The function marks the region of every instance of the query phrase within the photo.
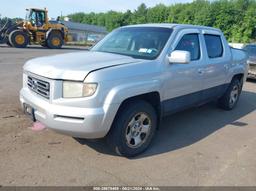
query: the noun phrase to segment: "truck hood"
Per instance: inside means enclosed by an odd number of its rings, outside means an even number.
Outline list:
[[[134,63],[140,61],[131,57],[115,54],[99,52],[87,51],[89,52],[81,51],[83,52],[70,53],[38,58],[30,60],[24,65],[24,72],[30,72],[37,75],[53,79],[73,80],[78,81],[83,81],[88,74],[92,71],[98,70],[119,65]]]

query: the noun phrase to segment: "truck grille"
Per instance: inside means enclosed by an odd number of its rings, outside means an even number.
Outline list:
[[[29,89],[38,94],[48,99],[49,99],[50,91],[50,86],[49,82],[48,82],[41,80],[38,79],[30,76],[28,76],[27,84],[29,88]]]

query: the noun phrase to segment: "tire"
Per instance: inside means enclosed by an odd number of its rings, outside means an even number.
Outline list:
[[[45,42],[40,45],[43,47],[48,48],[48,46],[46,42]]]
[[[141,153],[147,149],[151,142],[156,130],[157,122],[157,117],[155,109],[148,103],[144,101],[139,100],[130,102],[120,109],[114,121],[110,131],[107,137],[108,142],[113,149],[118,155],[122,155],[126,157],[132,157],[137,155]]]
[[[218,103],[219,107],[225,110],[230,110],[234,109],[237,104],[238,101],[242,90],[242,84],[239,79],[235,78],[231,81],[231,82],[228,88],[225,93],[218,101]]]
[[[5,43],[10,47],[12,47],[11,42],[10,44],[9,40]]]
[[[48,48],[55,49],[60,49],[64,43],[63,39],[60,33],[51,33],[47,39],[47,42],[46,43]]]
[[[9,41],[12,46],[18,48],[26,48],[29,43],[29,36],[24,32],[20,30],[15,30],[11,32],[9,36]]]

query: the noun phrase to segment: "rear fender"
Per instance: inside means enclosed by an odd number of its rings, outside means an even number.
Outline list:
[[[248,65],[245,61],[245,63],[241,62],[243,63],[232,64],[233,66],[230,70],[228,77],[228,82],[230,83],[235,75],[242,74],[243,74],[244,78],[243,76],[243,82],[245,82],[247,78],[248,72]]]
[[[249,67],[247,62],[248,56],[243,50],[231,48],[232,56],[232,58],[230,66],[228,78],[228,82],[230,83],[235,75],[242,74],[244,75],[244,77],[243,81],[245,81],[247,77],[248,73],[248,67]]]

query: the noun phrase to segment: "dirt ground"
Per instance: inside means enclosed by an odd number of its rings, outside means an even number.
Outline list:
[[[104,141],[74,139],[74,138],[58,134],[47,129],[37,132],[31,130],[32,122],[21,112],[19,100],[19,91],[22,85],[22,67],[26,60],[35,57],[77,51],[86,51],[79,48],[65,48],[61,50],[48,50],[37,46],[25,49],[18,49],[0,46],[0,185],[5,186],[51,186],[62,185],[77,186],[98,185],[123,186],[127,185],[140,186],[150,185],[155,186],[256,186],[256,81],[248,81],[245,85],[237,108],[232,111],[224,111],[216,107],[214,103],[182,112],[166,118],[156,136],[151,146],[145,153],[134,159],[129,159],[117,156],[107,147]]]

